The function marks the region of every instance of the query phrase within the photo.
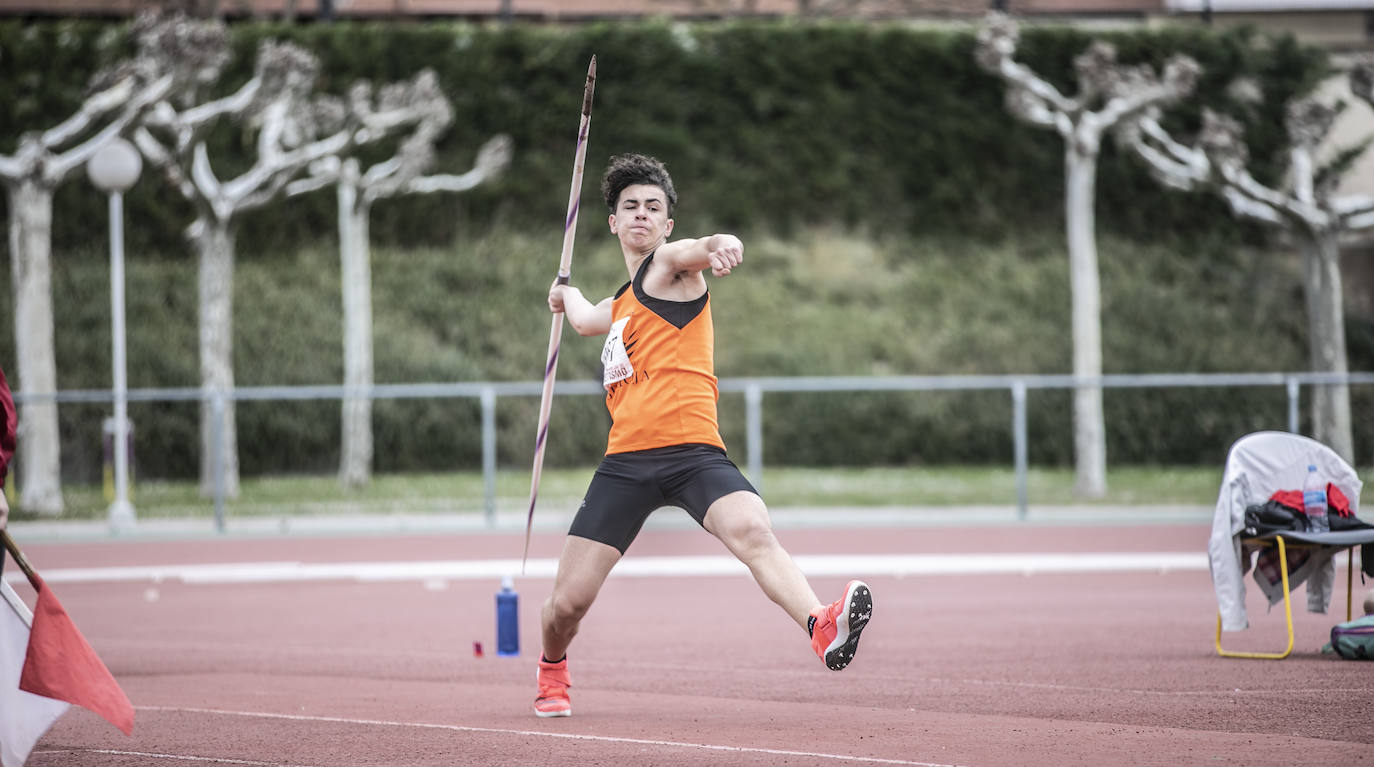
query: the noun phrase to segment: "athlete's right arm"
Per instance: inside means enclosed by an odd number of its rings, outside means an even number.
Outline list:
[[[608,297],[594,305],[586,299],[578,288],[568,285],[560,285],[556,283],[550,289],[548,300],[551,311],[564,313],[567,319],[577,333],[582,336],[593,336],[606,334],[610,329],[612,322],[612,298]]]

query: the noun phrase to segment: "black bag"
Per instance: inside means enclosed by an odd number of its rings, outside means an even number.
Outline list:
[[[1274,532],[1293,531],[1308,532],[1308,519],[1305,513],[1287,506],[1276,500],[1272,499],[1262,504],[1255,504],[1246,508],[1244,518],[1247,535],[1260,536]],[[1336,532],[1374,528],[1374,526],[1361,520],[1353,514],[1344,515],[1328,513],[1329,531]]]
[[[1246,535],[1258,537],[1271,533],[1292,531],[1305,532],[1309,529],[1306,515],[1273,499],[1262,504],[1254,504],[1246,508],[1244,518]],[[1336,532],[1374,528],[1371,524],[1365,522],[1354,515],[1329,514],[1328,518],[1331,532]],[[1362,573],[1374,578],[1374,544],[1364,544],[1361,549]]]
[[[1306,516],[1274,500],[1270,500],[1262,504],[1254,504],[1247,507],[1244,515],[1245,531],[1248,536],[1262,536],[1272,532],[1307,531],[1307,520]]]

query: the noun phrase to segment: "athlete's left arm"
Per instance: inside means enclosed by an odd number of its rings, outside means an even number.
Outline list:
[[[660,246],[655,254],[655,261],[665,264],[674,273],[686,272],[696,273],[709,268],[716,277],[726,276],[743,261],[743,243],[736,235],[725,233],[718,233],[702,238],[677,240]]]

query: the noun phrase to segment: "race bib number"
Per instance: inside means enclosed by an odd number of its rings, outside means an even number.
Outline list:
[[[613,324],[609,332],[603,348],[601,359],[603,366],[603,386],[608,390],[617,382],[628,379],[634,376],[634,369],[630,361],[623,339],[623,331],[630,318],[624,317]]]

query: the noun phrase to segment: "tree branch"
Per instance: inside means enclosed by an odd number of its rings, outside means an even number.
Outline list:
[[[234,94],[195,106],[174,115],[169,126],[178,130],[178,145],[188,147],[194,142],[196,134],[223,116],[241,115],[253,104],[261,89],[261,79],[255,77],[244,84]]]
[[[1152,174],[1164,185],[1186,191],[1190,191],[1205,183],[1211,175],[1212,169],[1205,152],[1182,144],[1174,140],[1159,124],[1155,115],[1149,114],[1138,119],[1126,121],[1117,132],[1118,140],[1130,147],[1145,161]]]
[[[1291,222],[1279,210],[1262,201],[1252,198],[1231,185],[1224,185],[1221,189],[1221,193],[1235,213],[1244,217],[1248,217],[1274,224],[1287,229]]]
[[[1157,82],[1147,75],[1139,78],[1133,87],[1125,86],[1118,87],[1118,94],[1109,100],[1097,114],[1097,118],[1104,127],[1114,125],[1123,119],[1153,105],[1169,104],[1189,95],[1195,88],[1200,69],[1196,61],[1187,56],[1175,55],[1166,65],[1164,78]]]
[[[1374,227],[1374,210],[1364,210],[1342,219],[1343,226],[1349,231],[1358,231],[1369,228]]]
[[[194,147],[190,178],[199,196],[208,203],[219,220],[227,220],[233,212],[233,206],[223,204],[223,188],[210,165],[207,148],[204,142],[197,142]]]
[[[342,161],[336,156],[321,158],[308,166],[306,176],[294,180],[285,187],[285,194],[289,197],[309,193],[337,183],[341,176]]]
[[[162,171],[170,184],[188,200],[195,200],[196,191],[168,150],[149,133],[146,128],[141,126],[134,131],[133,139],[141,154],[155,167]]]
[[[76,113],[58,125],[42,133],[40,141],[44,148],[51,151],[87,130],[90,124],[106,113],[132,100],[137,84],[132,78],[126,78],[112,86],[87,98]]]
[[[235,209],[240,209],[246,199],[259,197],[256,193],[260,187],[269,186],[278,191],[289,181],[291,176],[314,161],[330,155],[336,155],[345,151],[353,145],[353,130],[345,129],[334,134],[288,152],[279,154],[270,165],[260,160],[253,168],[226,184],[225,195],[232,203]]]
[[[1374,212],[1374,196],[1364,195],[1349,195],[1332,199],[1331,208],[1333,212],[1342,217],[1361,215],[1368,212]]]
[[[500,135],[487,141],[480,150],[474,168],[462,175],[442,174],[415,178],[409,181],[400,192],[406,193],[427,193],[439,191],[456,192],[466,191],[504,171],[511,159],[513,143],[508,136]]]
[[[1028,68],[1015,61],[1014,57],[1019,40],[1019,30],[1016,24],[1003,13],[989,13],[979,31],[975,55],[976,61],[984,70],[997,75],[1021,92],[1017,97],[1018,102],[1028,106],[1033,102],[1039,102],[1032,110],[1038,114],[1054,111],[1069,114],[1076,112],[1082,107],[1077,101],[1066,97],[1047,81],[1037,76]],[[1054,125],[1054,122],[1038,122],[1045,125]]]
[[[258,208],[276,199],[293,176],[296,169],[285,169],[270,176],[267,181],[263,182],[236,201],[235,211],[244,211]]]
[[[164,97],[171,87],[172,79],[169,74],[136,91],[134,96],[126,103],[120,115],[87,140],[52,159],[48,164],[46,174],[51,182],[56,183],[66,178],[79,169],[111,139],[126,132],[132,124],[154,104]]]
[[[1286,212],[1314,229],[1326,228],[1332,224],[1331,218],[1326,212],[1315,206],[1304,202],[1292,196],[1270,188],[1260,183],[1244,168],[1233,163],[1220,165],[1220,172],[1229,189],[1267,207]]]

